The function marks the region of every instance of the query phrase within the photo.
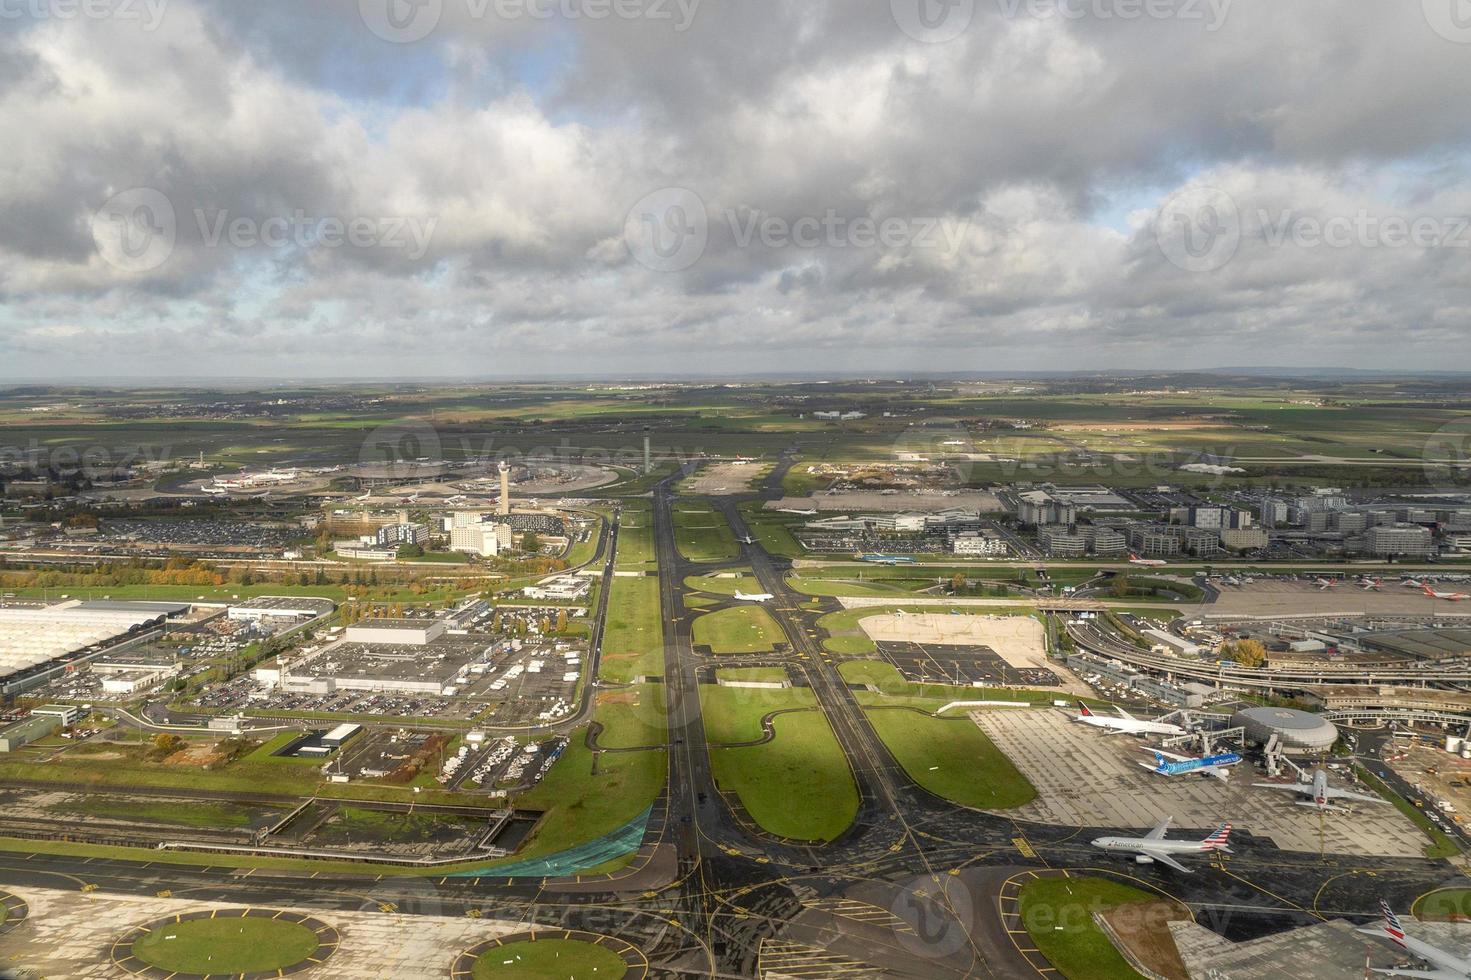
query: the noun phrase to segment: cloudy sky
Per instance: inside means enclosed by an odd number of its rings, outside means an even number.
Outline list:
[[[1471,8],[1462,0],[215,0],[0,0],[0,378],[82,376],[508,376],[560,373],[973,370],[1290,365],[1471,369]]]

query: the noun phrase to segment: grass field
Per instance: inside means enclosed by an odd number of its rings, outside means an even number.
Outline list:
[[[984,733],[963,713],[952,719],[935,719],[904,709],[869,708],[866,713],[877,734],[915,782],[939,796],[965,806],[987,809],[1006,809],[1025,805],[1036,797],[1036,790]]]
[[[1072,877],[1063,879],[1043,878],[1030,881],[1020,890],[1020,910],[1022,921],[1036,946],[1056,969],[1069,980],[1142,980],[1141,975],[1131,968],[1092,919],[1092,914],[1130,903],[1155,901],[1155,895],[1105,879]]]
[[[784,642],[784,633],[766,610],[757,604],[707,613],[696,618],[693,625],[693,642],[697,645],[708,645],[714,654],[735,654],[768,652],[774,650],[778,642]]]
[[[1412,914],[1419,919],[1430,921],[1463,921],[1471,917],[1471,889],[1463,888],[1448,888],[1435,891],[1422,896],[1415,902],[1411,910]]]
[[[113,798],[90,798],[77,803],[70,803],[58,808],[59,812],[105,819],[146,822],[199,828],[248,827],[251,823],[251,812],[241,805],[197,799],[186,806],[162,802],[157,803]]]
[[[761,718],[772,712],[815,708],[817,703],[810,688],[748,689],[701,685],[700,692],[703,720],[707,742],[713,746],[754,741],[762,736]]]
[[[766,551],[774,555],[796,558],[805,556],[806,552],[791,533],[790,526],[807,519],[786,515],[772,514],[762,510],[762,501],[751,501],[739,505],[739,509],[752,535]]]
[[[622,505],[616,561],[619,567],[640,567],[654,563],[656,559],[652,514],[650,505],[644,501],[627,501]]]
[[[730,560],[738,556],[739,548],[728,522],[707,503],[702,501],[680,500],[674,504],[673,513],[677,546],[683,557],[696,562],[714,562]]]
[[[748,594],[753,594],[761,591],[759,582],[750,574],[749,569],[735,569],[730,577],[723,574],[719,576],[688,576],[684,583],[687,588],[713,595],[732,596],[738,591]]]
[[[825,718],[816,711],[779,716],[775,721],[776,738],[770,743],[750,747],[711,749],[712,769],[720,789],[735,793],[753,820],[770,834],[802,840],[829,841],[843,833],[857,814],[858,794],[845,757]]]
[[[626,690],[603,692],[598,698],[595,720],[604,726],[598,744],[604,748],[634,748],[664,745],[667,739],[665,692],[662,684],[641,684]]]
[[[605,627],[600,675],[603,680],[618,683],[629,682],[639,676],[663,675],[664,642],[658,578],[651,576],[615,578],[612,584]]]
[[[483,954],[476,962],[471,973],[472,980],[617,980],[626,974],[627,968],[623,960],[607,948],[574,940],[538,939],[497,947]]]
[[[134,954],[145,962],[170,972],[221,975],[275,971],[303,960],[317,950],[319,940],[312,930],[298,923],[266,918],[219,918],[193,920],[156,929],[133,944]]]

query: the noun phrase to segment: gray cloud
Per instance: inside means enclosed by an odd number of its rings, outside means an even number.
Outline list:
[[[1055,366],[1276,361],[1461,365],[1471,302],[1471,231],[1456,237],[1456,218],[1471,214],[1467,179],[1471,47],[1439,36],[1414,5],[1234,0],[1206,19],[1105,17],[1126,0],[1071,0],[1069,16],[1024,0],[979,0],[971,26],[949,43],[923,44],[900,31],[886,4],[738,2],[697,4],[688,31],[649,18],[475,17],[472,0],[446,0],[437,30],[413,44],[390,44],[366,28],[356,2],[171,0],[159,25],[57,19],[14,25],[0,40],[0,131],[18,134],[0,157],[0,362],[10,376],[110,370],[149,373],[163,356],[216,374],[269,369],[284,348],[293,351],[293,374],[381,373],[387,361],[420,372],[710,368],[926,367]],[[132,187],[158,190],[174,212],[176,239],[163,262],[123,268],[98,235],[140,235],[158,225],[152,211],[98,224],[97,208]],[[1180,249],[1206,226],[1189,226],[1161,246],[1158,212],[1191,187],[1227,195],[1238,235],[1226,261]],[[628,237],[670,233],[691,216],[704,220],[696,261],[666,262]],[[700,214],[629,215],[636,201],[664,186],[693,191]],[[1399,244],[1381,235],[1385,222],[1439,222],[1440,239]],[[1347,244],[1321,244],[1303,232],[1356,222]]]

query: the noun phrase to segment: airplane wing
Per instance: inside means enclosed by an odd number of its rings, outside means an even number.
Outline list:
[[[1159,840],[1163,838],[1167,832],[1173,817],[1169,817],[1162,821],[1146,835],[1144,839],[1149,840]]]
[[[1288,791],[1296,793],[1312,793],[1312,788],[1310,784],[1298,783],[1253,783],[1252,786],[1256,788],[1263,788],[1271,790]]]
[[[1384,804],[1389,802],[1380,797],[1357,793],[1352,791],[1327,787],[1327,797],[1331,800],[1335,799]]]
[[[1131,715],[1124,709],[1120,706],[1115,705],[1115,709],[1121,718],[1127,720],[1134,720],[1132,715]]]
[[[1462,980],[1465,974],[1443,970],[1419,970],[1404,968],[1373,968],[1371,972],[1389,976],[1407,978],[1423,978],[1423,980]]]
[[[1150,858],[1159,863],[1164,864],[1174,869],[1187,874],[1193,873],[1191,870],[1176,860],[1168,853],[1161,851],[1155,851],[1145,848],[1141,848],[1140,853]]]

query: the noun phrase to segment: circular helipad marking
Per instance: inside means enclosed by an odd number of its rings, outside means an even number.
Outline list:
[[[327,960],[338,948],[340,937],[335,928],[313,917],[300,913],[258,908],[237,908],[182,913],[152,921],[134,929],[115,942],[111,948],[111,959],[120,968],[131,974],[154,980],[220,980],[262,980],[287,976],[314,968]],[[134,943],[150,933],[169,926],[199,920],[230,918],[253,918],[270,919],[299,924],[315,933],[318,945],[314,951],[298,962],[277,969],[251,973],[199,973],[173,972],[153,965],[138,957],[133,950]]]
[[[19,927],[27,918],[29,914],[28,904],[18,896],[8,892],[0,891],[0,907],[4,907],[4,915],[0,919],[0,935],[3,935]]]
[[[506,936],[480,943],[460,953],[450,968],[450,980],[471,980],[473,968],[480,957],[496,948],[542,940],[564,940],[580,942],[601,947],[620,957],[627,966],[626,980],[645,980],[649,970],[649,960],[639,948],[616,937],[574,930],[550,928]]]

